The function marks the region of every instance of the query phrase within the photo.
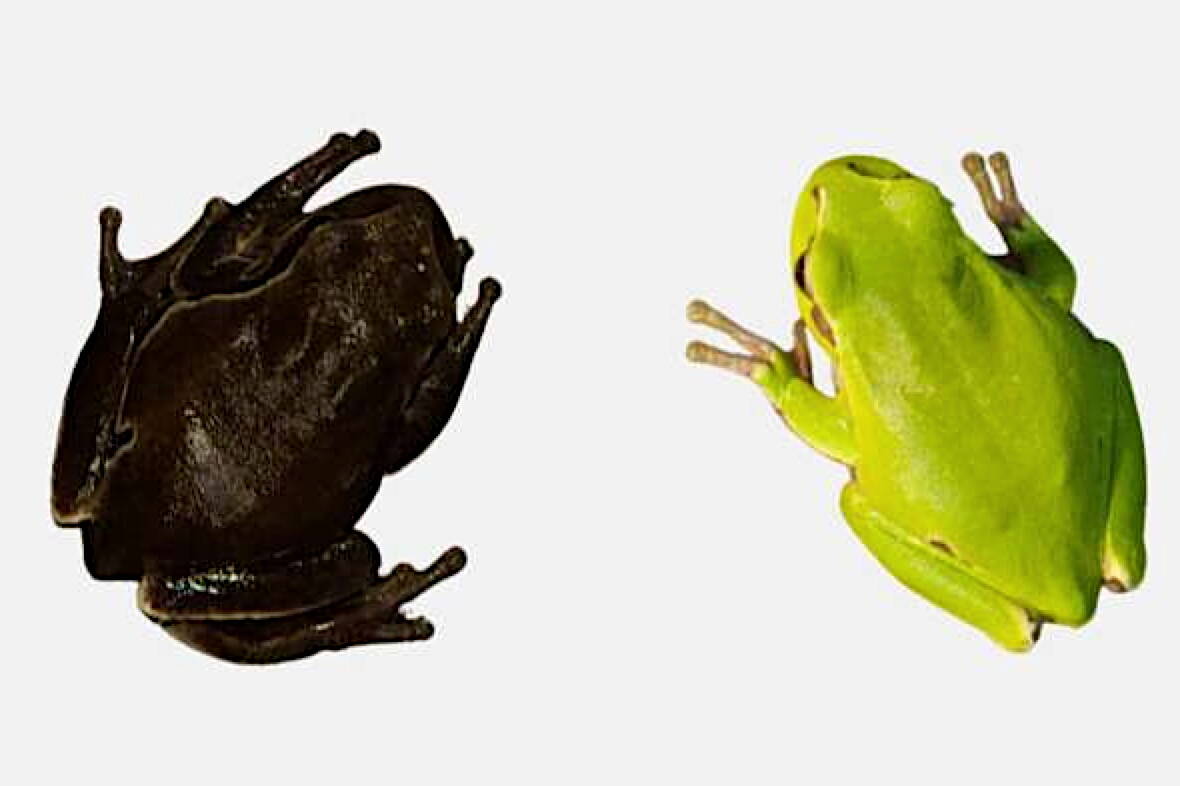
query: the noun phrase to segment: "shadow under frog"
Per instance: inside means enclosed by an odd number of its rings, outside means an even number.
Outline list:
[[[113,207],[101,211],[101,308],[68,387],[53,466],[52,509],[57,524],[81,529],[86,567],[95,578],[139,580],[138,607],[175,637],[210,655],[241,662],[275,662],[363,643],[425,639],[434,632],[428,620],[404,617],[400,606],[464,567],[465,553],[453,547],[423,572],[404,564],[380,577],[378,549],[354,527],[387,475],[415,459],[438,435],[453,412],[499,288],[491,278],[481,281],[478,299],[460,323],[455,304],[472,247],[454,236],[438,206],[426,192],[407,186],[378,186],[355,192],[312,212],[302,211],[312,194],[352,162],[379,149],[377,135],[365,130],[354,136],[335,134],[325,146],[269,182],[238,206],[213,198],[194,227],[171,247],[153,257],[129,263],[116,248],[120,215]]]

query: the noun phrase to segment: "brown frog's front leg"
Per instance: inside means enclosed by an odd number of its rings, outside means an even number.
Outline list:
[[[91,335],[83,348],[67,389],[52,473],[52,513],[59,526],[83,526],[93,515],[93,495],[103,478],[108,460],[131,435],[118,432],[119,405],[136,348],[165,310],[176,302],[170,286],[170,275],[206,233],[228,214],[229,208],[224,199],[210,199],[196,224],[167,250],[146,259],[130,261],[119,250],[118,237],[123,215],[114,207],[104,208],[100,214],[100,274],[102,305]]]
[[[461,322],[451,333],[435,353],[409,405],[392,431],[385,464],[385,473],[391,474],[417,458],[442,431],[454,410],[493,306],[501,293],[501,287],[494,278],[486,278],[481,281],[479,297]]]
[[[428,639],[434,628],[426,619],[405,617],[400,608],[434,585],[460,572],[467,560],[461,548],[450,548],[423,572],[401,563],[388,576],[378,577],[379,552],[369,539],[358,532],[320,554],[267,569],[225,568],[170,578],[150,576],[141,581],[139,596],[141,609],[175,638],[200,651],[225,660],[243,663],[275,663],[304,657],[326,650],[337,650],[361,644]]]
[[[352,163],[380,150],[379,138],[371,131],[363,130],[353,136],[337,133],[322,147],[261,186],[239,205],[222,204],[226,209],[214,232],[207,234],[177,268],[172,277],[172,284],[178,296],[192,299],[207,294],[244,290],[281,271],[276,268],[288,260],[283,249],[298,247],[314,227],[313,217],[301,211],[316,192]]]

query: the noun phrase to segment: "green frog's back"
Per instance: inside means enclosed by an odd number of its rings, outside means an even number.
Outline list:
[[[838,337],[842,390],[853,419],[858,455],[856,482],[873,507],[906,531],[955,555],[968,569],[1002,593],[1056,621],[1078,624],[1091,616],[1101,582],[1102,543],[1108,495],[1113,425],[1113,374],[1099,344],[1077,320],[1018,274],[1004,269],[973,246],[966,246],[934,286],[909,287],[901,280],[894,289],[860,296],[850,306],[860,313]]]

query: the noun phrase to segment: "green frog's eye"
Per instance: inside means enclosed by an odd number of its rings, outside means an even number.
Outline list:
[[[889,161],[868,157],[861,157],[847,162],[847,169],[860,176],[878,179],[900,180],[914,177],[911,173],[899,166]]]
[[[794,266],[794,273],[795,281],[799,289],[806,293],[809,297],[813,297],[813,293],[810,281],[807,272],[807,264],[808,260],[806,250],[797,259]]]

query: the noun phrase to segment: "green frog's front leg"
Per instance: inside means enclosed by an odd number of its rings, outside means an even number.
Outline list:
[[[703,301],[697,300],[689,304],[688,319],[720,330],[752,354],[744,355],[724,351],[699,341],[688,344],[687,355],[689,360],[716,366],[745,376],[757,383],[788,426],[814,449],[836,460],[851,466],[855,463],[855,451],[850,420],[838,401],[817,390],[812,383],[810,358],[803,321],[797,321],[795,327],[795,345],[789,354],[768,340],[743,328]]]
[[[1000,187],[1000,195],[996,195],[986,169],[983,157],[977,153],[970,153],[964,156],[962,164],[978,193],[988,216],[1002,234],[1010,254],[997,261],[1024,274],[1042,287],[1048,297],[1070,311],[1076,286],[1076,274],[1071,262],[1052,239],[1044,232],[1023,206],[1017,195],[1007,155],[997,152],[988,157],[988,162]]]

